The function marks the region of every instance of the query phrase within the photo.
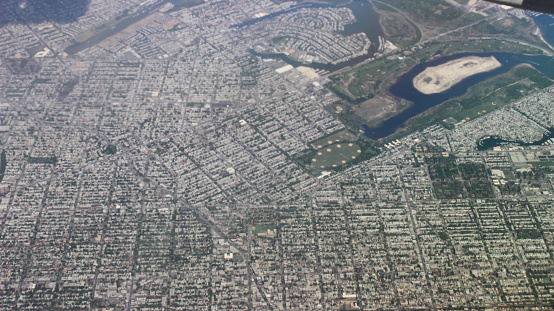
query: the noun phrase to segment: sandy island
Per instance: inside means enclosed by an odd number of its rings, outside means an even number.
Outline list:
[[[434,94],[443,92],[449,89],[464,79],[476,74],[490,71],[495,69],[501,67],[501,63],[497,59],[492,56],[486,57],[470,56],[450,61],[444,64],[427,68],[413,79],[413,86],[419,91],[424,94]]]

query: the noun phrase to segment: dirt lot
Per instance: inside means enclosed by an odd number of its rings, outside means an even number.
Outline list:
[[[366,101],[354,107],[355,113],[362,118],[367,121],[367,125],[371,127],[376,126],[381,122],[397,114],[401,111],[409,107],[410,103],[406,101],[400,100],[378,95],[373,98]]]

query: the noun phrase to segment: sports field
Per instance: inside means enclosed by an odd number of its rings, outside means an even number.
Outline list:
[[[342,143],[337,143],[323,147],[317,151],[316,155],[312,159],[312,163],[315,167],[324,169],[328,168],[337,167],[347,163],[353,160],[361,154],[361,149],[359,145],[355,143],[341,142]]]
[[[320,149],[329,145],[335,144],[335,143],[347,141],[351,140],[355,138],[355,135],[348,131],[348,130],[344,130],[339,132],[323,138],[316,141],[312,142],[312,146],[317,149]]]
[[[267,230],[274,230],[277,228],[276,225],[270,224],[265,224],[267,225],[262,225],[252,226],[251,229],[253,234],[267,233]]]

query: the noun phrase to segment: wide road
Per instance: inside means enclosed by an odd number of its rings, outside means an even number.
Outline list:
[[[101,42],[107,38],[112,36],[120,32],[129,26],[145,18],[154,12],[162,6],[170,2],[170,0],[165,0],[143,8],[132,15],[124,18],[119,21],[114,25],[95,34],[91,37],[81,42],[76,42],[72,45],[68,47],[63,51],[69,55],[73,55],[76,54]]]

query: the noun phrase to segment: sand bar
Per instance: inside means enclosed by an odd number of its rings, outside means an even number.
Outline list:
[[[495,69],[501,67],[501,63],[493,56],[487,57],[468,56],[463,58],[453,60],[437,66],[427,68],[413,79],[413,86],[419,91],[424,94],[434,94],[443,92],[449,89],[464,79],[476,74],[490,71]]]

